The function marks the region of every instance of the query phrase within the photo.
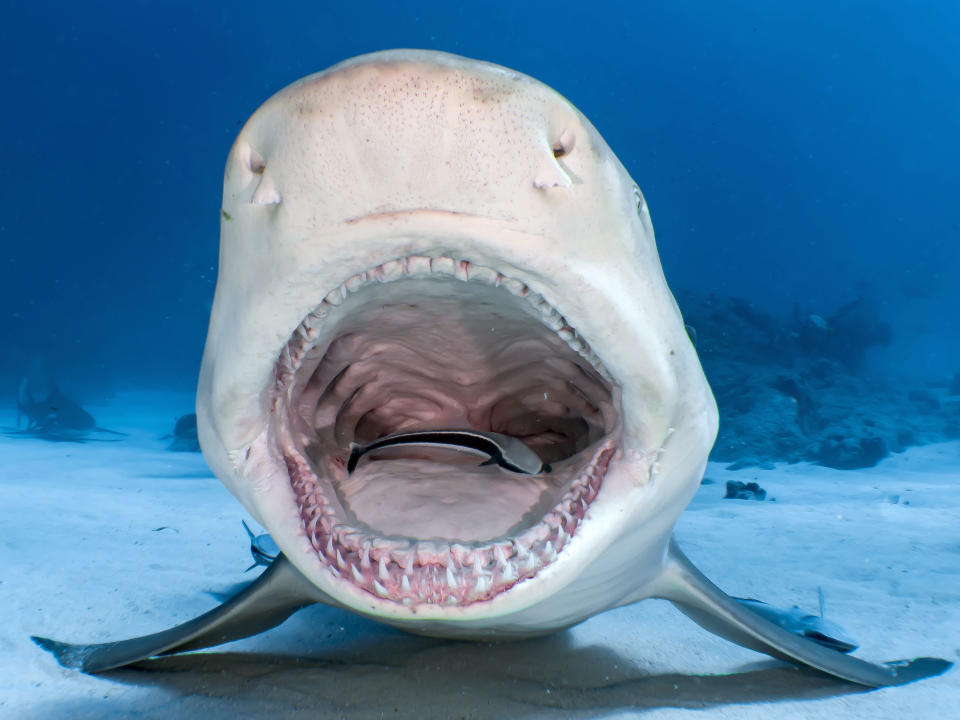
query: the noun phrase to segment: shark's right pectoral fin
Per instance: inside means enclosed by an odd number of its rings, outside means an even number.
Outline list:
[[[155,656],[204,648],[255,635],[278,625],[299,609],[328,599],[317,589],[281,554],[255,581],[221,605],[202,615],[172,628],[153,634],[121,641],[87,645],[74,645],[34,636],[33,641],[53,654],[61,665],[88,673],[100,672],[116,668]]]
[[[790,632],[769,621],[722,591],[700,572],[680,550],[674,539],[670,541],[666,568],[656,596],[671,601],[685,614],[707,630],[737,644],[795,664],[805,665],[841,679],[871,687],[899,685],[941,674],[952,666],[951,662],[935,658],[918,658],[908,661],[899,661],[878,665],[837,651]]]

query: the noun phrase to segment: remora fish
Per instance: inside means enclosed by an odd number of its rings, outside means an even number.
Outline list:
[[[383,437],[363,446],[352,442],[346,468],[349,475],[353,472],[362,457],[368,453],[388,448],[409,446],[450,448],[465,452],[476,453],[489,458],[483,465],[497,465],[512,472],[527,474],[547,473],[551,471],[550,465],[542,463],[539,457],[526,445],[520,440],[497,433],[471,430],[452,430],[438,429],[400,432]]]
[[[355,58],[293,84],[266,102],[244,126],[227,160],[221,223],[221,262],[197,396],[198,429],[203,452],[211,467],[283,551],[254,584],[211,613],[156,635],[103,645],[75,646],[37,639],[65,664],[93,673],[155,655],[215,645],[272,627],[306,604],[329,603],[417,633],[463,638],[536,636],[567,628],[603,611],[647,598],[666,598],[710,631],[750,648],[868,686],[895,685],[940,673],[951,663],[929,658],[878,666],[789,633],[720,590],[690,563],[672,539],[672,527],[699,485],[717,428],[717,408],[660,267],[648,208],[638,187],[587,119],[551,88],[509,69],[438,52],[395,50]],[[554,472],[536,478],[505,475],[497,469],[405,459],[369,463],[347,476],[349,448],[411,425],[449,427],[463,424],[530,441]]]
[[[755,599],[734,598],[741,603],[763,617],[795,634],[809,639],[819,644],[843,653],[848,653],[856,650],[858,646],[839,625],[823,618],[822,597],[821,592],[821,611],[819,616],[806,613],[796,606],[788,609],[776,607]]]
[[[269,566],[278,556],[280,551],[276,544],[272,539],[269,534],[264,533],[259,535],[254,534],[250,529],[246,522],[242,520],[242,524],[247,534],[250,541],[250,550],[254,563],[245,570],[248,571],[258,566]]]

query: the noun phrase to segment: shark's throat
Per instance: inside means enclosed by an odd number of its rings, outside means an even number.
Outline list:
[[[460,606],[490,599],[544,570],[573,540],[600,488],[619,439],[619,391],[591,348],[553,307],[521,282],[462,259],[415,257],[392,260],[353,276],[331,292],[299,325],[277,363],[277,384],[270,420],[297,500],[304,530],[321,564],[335,579],[397,604]],[[488,431],[520,439],[554,470],[549,474],[521,475],[479,464],[476,455],[441,448],[398,446],[373,453],[350,475],[345,468],[352,443],[364,444],[402,430],[455,429]]]

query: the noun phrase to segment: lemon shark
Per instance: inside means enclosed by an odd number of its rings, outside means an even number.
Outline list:
[[[930,657],[877,666],[800,637],[722,592],[689,562],[672,538],[673,526],[699,486],[718,425],[717,407],[661,270],[649,210],[640,189],[590,122],[562,96],[534,79],[506,68],[439,52],[395,49],[354,58],[296,82],[270,98],[246,123],[229,153],[224,178],[219,273],[200,376],[196,408],[200,443],[209,466],[276,542],[280,554],[256,582],[210,613],[155,635],[102,645],[70,645],[40,638],[63,664],[94,673],[156,655],[205,647],[260,632],[313,602],[337,606],[416,633],[465,639],[516,638],[556,632],[607,610],[649,598],[666,598],[708,630],[744,646],[866,686],[901,684],[941,672],[950,664]],[[457,437],[482,438],[488,455],[504,458],[498,438],[521,443],[538,458],[528,473],[515,473],[456,450]],[[348,470],[352,450],[407,432],[455,438],[435,447],[394,442]]]

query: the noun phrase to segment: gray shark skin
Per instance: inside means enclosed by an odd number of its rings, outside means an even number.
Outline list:
[[[267,101],[244,126],[227,159],[222,212],[220,269],[198,388],[198,432],[203,453],[214,472],[272,537],[281,553],[259,579],[211,613],[156,635],[100,645],[71,645],[35,638],[65,665],[96,673],[157,655],[206,647],[264,631],[312,602],[333,605],[420,634],[468,639],[531,637],[565,629],[601,612],[648,598],[666,598],[707,630],[745,647],[864,686],[898,685],[943,672],[951,663],[929,657],[877,666],[789,632],[721,591],[690,563],[672,538],[674,523],[699,486],[717,428],[717,408],[659,264],[649,211],[638,187],[588,120],[557,93],[534,79],[499,66],[438,52],[394,50],[354,58],[291,85]],[[346,470],[351,449],[394,434],[442,429],[494,433],[521,441],[552,467],[550,474],[524,475],[454,457],[390,456]]]

